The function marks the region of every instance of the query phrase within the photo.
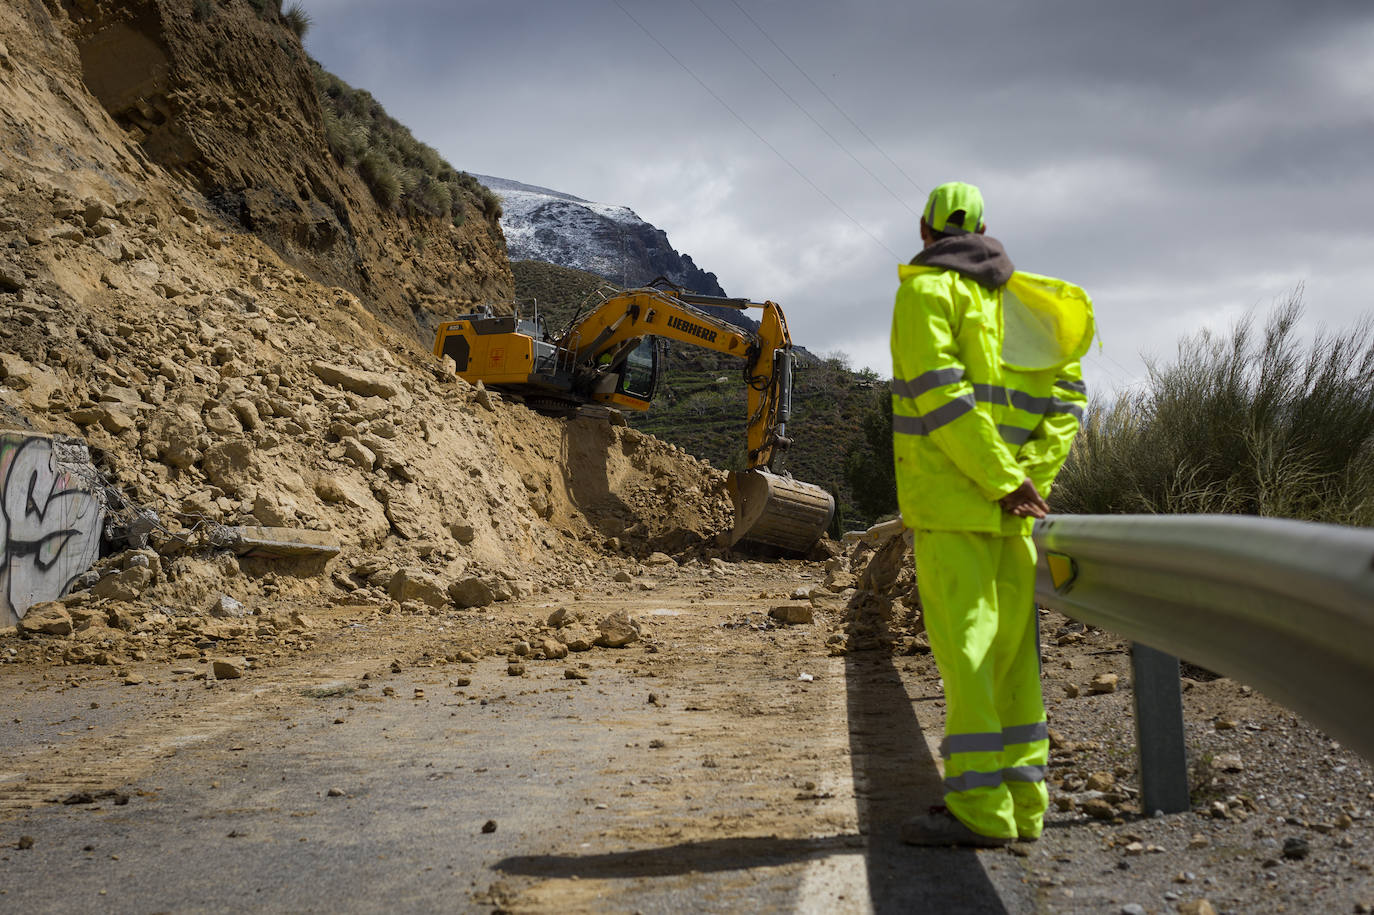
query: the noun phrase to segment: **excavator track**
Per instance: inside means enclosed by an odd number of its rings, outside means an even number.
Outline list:
[[[556,395],[536,394],[525,393],[523,397],[526,406],[543,415],[563,418],[572,416],[577,414],[581,405],[581,401]]]
[[[736,522],[730,536],[730,544],[759,544],[804,554],[822,535],[830,525],[834,511],[834,498],[820,486],[795,480],[788,475],[781,475],[758,469],[730,473],[729,489],[735,510]]]

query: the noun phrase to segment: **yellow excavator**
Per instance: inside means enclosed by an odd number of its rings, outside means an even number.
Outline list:
[[[660,337],[742,358],[747,391],[746,470],[731,472],[728,482],[736,517],[729,544],[760,544],[802,554],[827,530],[834,512],[834,498],[823,488],[771,471],[775,457],[791,443],[785,433],[791,410],[792,344],[783,312],[776,303],[692,294],[659,279],[647,286],[629,290],[604,292],[555,336],[545,331],[541,320],[479,313],[462,316],[438,326],[433,349],[435,355],[452,357],[458,375],[472,383],[519,394],[532,409],[564,415],[587,403],[641,411],[648,410],[662,376]],[[763,310],[757,331],[749,331],[701,310],[704,305]]]

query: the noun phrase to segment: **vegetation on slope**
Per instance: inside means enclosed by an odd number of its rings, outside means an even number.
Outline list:
[[[524,260],[510,262],[515,281],[515,301],[522,317],[533,317],[536,312],[545,318],[545,326],[552,332],[557,332],[566,326],[581,305],[599,289],[608,285],[604,279],[593,273],[541,261]]]
[[[340,164],[357,170],[381,206],[451,219],[456,226],[464,223],[469,206],[495,224],[501,214],[499,198],[467,172],[456,170],[431,147],[415,139],[410,130],[390,116],[369,92],[351,87],[312,59],[310,62],[322,108],[326,137],[331,153]]]
[[[862,412],[858,417],[859,443],[846,454],[844,466],[845,478],[854,497],[856,515],[870,522],[884,519],[897,514],[897,503],[892,425],[892,405],[890,385],[884,383],[874,386]]]

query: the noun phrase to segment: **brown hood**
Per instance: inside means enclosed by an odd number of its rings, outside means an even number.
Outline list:
[[[988,288],[997,288],[1007,284],[1015,269],[999,240],[986,235],[966,234],[939,239],[919,252],[911,261],[911,265],[935,267],[952,270]]]

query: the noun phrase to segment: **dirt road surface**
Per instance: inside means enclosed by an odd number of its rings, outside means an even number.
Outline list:
[[[1208,795],[1189,814],[1143,819],[1122,800],[1112,820],[1084,813],[1055,807],[1044,839],[1009,850],[913,849],[896,840],[899,822],[939,801],[940,687],[930,656],[861,651],[833,657],[827,638],[842,615],[838,596],[815,599],[815,623],[786,626],[769,621],[768,611],[825,576],[815,564],[749,562],[659,570],[591,593],[553,592],[479,611],[391,617],[358,607],[320,608],[314,647],[237,679],[215,680],[200,661],[149,662],[118,673],[99,667],[4,666],[0,689],[8,720],[0,736],[0,910],[20,912],[432,911],[589,912],[1034,912],[1313,911],[1354,912],[1373,900],[1368,766],[1332,750],[1290,716],[1224,680],[1199,684],[1186,694],[1244,714],[1235,727],[1200,726],[1209,738],[1242,741],[1278,730],[1314,777],[1300,798],[1269,804],[1286,778],[1260,764],[1261,747],[1253,740],[1238,751],[1262,784],[1231,809],[1224,782],[1210,785],[1228,813],[1215,816]],[[1129,721],[1111,705],[1121,693],[1070,703],[1057,692],[1064,669],[1088,677],[1083,661],[1125,665],[1110,641],[1055,640],[1046,632],[1052,726],[1059,732],[1055,798],[1072,797],[1074,772],[1118,762],[1129,786]],[[643,636],[622,649],[597,648],[549,661],[520,655],[522,640],[559,608],[598,617],[623,608],[642,624]]]

